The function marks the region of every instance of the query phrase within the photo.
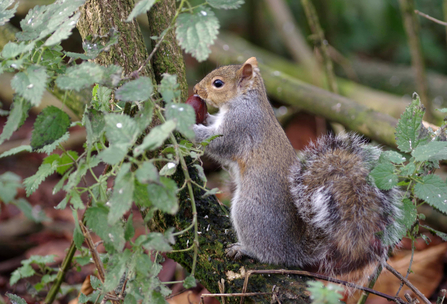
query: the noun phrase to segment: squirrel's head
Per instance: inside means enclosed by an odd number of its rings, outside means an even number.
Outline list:
[[[242,65],[231,65],[221,67],[211,72],[194,87],[194,93],[211,105],[219,108],[235,98],[236,97],[243,94],[250,89],[256,89],[262,81],[259,70],[257,61],[255,57],[251,57]]]

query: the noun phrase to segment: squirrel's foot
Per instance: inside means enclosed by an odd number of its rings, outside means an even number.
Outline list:
[[[226,250],[226,256],[235,260],[239,260],[244,256],[249,256],[249,255],[243,247],[243,245],[239,243],[235,243],[230,245],[229,246]]]

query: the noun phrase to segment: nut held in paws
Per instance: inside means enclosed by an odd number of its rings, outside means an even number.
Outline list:
[[[203,123],[206,117],[207,113],[207,107],[205,101],[202,99],[197,95],[192,95],[187,99],[186,104],[187,104],[191,105],[194,109],[196,114],[196,123],[198,124]]]

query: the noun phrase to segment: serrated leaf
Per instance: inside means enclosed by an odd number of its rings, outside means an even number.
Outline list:
[[[390,163],[380,163],[371,171],[370,176],[372,176],[375,182],[376,186],[380,189],[385,190],[389,190],[393,187],[397,185],[398,181],[398,177],[394,174],[394,166]]]
[[[70,117],[64,112],[58,108],[54,106],[49,106],[42,111],[38,116],[34,124],[34,129],[32,133],[31,140],[31,144],[33,151],[34,151],[52,143],[61,138],[67,131],[70,125]]]
[[[135,121],[130,117],[126,115],[113,114],[109,114],[105,116],[106,130],[106,136],[111,144],[123,144],[132,145],[138,137],[140,132],[138,127]]]
[[[14,15],[15,14],[19,3],[17,2],[12,9],[8,10],[6,9],[10,6],[16,1],[13,0],[4,0],[0,2],[0,26],[1,26],[7,23]]]
[[[169,120],[174,120],[176,123],[176,129],[188,138],[192,139],[196,136],[192,128],[196,121],[196,116],[195,111],[191,105],[185,104],[179,104],[171,103],[166,105],[166,118]]]
[[[156,207],[162,211],[167,213],[174,214],[178,211],[178,201],[176,196],[178,189],[176,183],[172,180],[168,178],[164,177],[160,177],[160,181],[162,185],[156,184],[148,184],[147,189],[152,205]]]
[[[153,5],[155,4],[156,0],[142,0],[138,2],[133,9],[126,20],[126,22],[130,22],[136,17],[141,14],[145,13],[150,10]]]
[[[417,161],[439,161],[445,159],[447,159],[447,142],[439,141],[432,141],[428,143],[428,144],[419,146],[412,151],[412,156],[416,158],[414,159]]]
[[[84,62],[79,65],[67,68],[65,74],[60,74],[56,79],[56,85],[62,89],[69,90],[74,90],[79,91],[84,88],[96,84],[105,84],[115,86],[120,80],[122,68],[118,66],[114,65],[106,67],[100,65],[92,62]]]
[[[64,135],[50,144],[46,145],[42,148],[37,150],[36,152],[40,153],[44,153],[49,154],[53,152],[59,145],[61,143],[67,141],[70,135],[67,131]]]
[[[13,201],[13,200],[17,194],[17,189],[22,187],[21,181],[21,177],[14,173],[10,172],[5,172],[4,174],[0,175],[0,200],[6,204],[7,204]]]
[[[48,38],[44,44],[46,46],[51,46],[55,45],[59,43],[63,40],[68,38],[70,36],[73,29],[76,25],[79,18],[81,14],[79,12],[67,19],[59,26],[58,27],[54,33]]]
[[[191,54],[199,61],[203,61],[207,59],[210,52],[209,46],[212,45],[217,37],[219,26],[218,20],[210,9],[202,7],[199,7],[192,12],[194,13],[183,13],[179,15],[176,21],[176,37],[180,45],[186,52]]]
[[[115,95],[118,100],[127,101],[144,101],[149,99],[153,91],[153,86],[150,77],[141,77],[139,78],[128,82],[115,91]]]
[[[84,304],[84,303],[88,302],[89,298],[88,296],[81,292],[80,292],[79,296],[78,301],[79,304]]]
[[[10,138],[14,131],[15,131],[23,124],[25,120],[28,115],[28,111],[32,105],[23,98],[19,97],[20,98],[14,98],[14,101],[12,105],[10,114],[7,119],[7,121],[3,128],[3,130],[0,136],[0,145],[6,140]]]
[[[217,194],[219,191],[219,189],[217,188],[212,188],[214,189],[207,190],[202,196],[202,198],[205,198],[209,196]]]
[[[111,99],[112,90],[104,86],[96,85],[95,86],[92,93],[93,100],[92,98],[91,104],[94,109],[99,110],[97,111],[109,112],[110,99]]]
[[[112,225],[116,223],[124,214],[124,213],[128,211],[132,205],[133,198],[134,184],[134,178],[131,172],[127,172],[123,177],[116,179],[114,187],[112,196],[110,200],[110,211],[108,215],[108,223]]]
[[[27,304],[27,302],[22,298],[14,294],[8,293],[6,293],[6,295],[10,300],[12,304]],[[13,285],[12,283],[11,285]]]
[[[72,206],[74,210],[80,209],[84,209],[85,207],[79,193],[78,194],[77,190],[72,190],[70,193],[71,198],[70,201]]]
[[[105,206],[97,205],[98,206],[93,206],[87,209],[85,213],[85,217],[88,227],[92,229],[104,242],[107,251],[113,251],[115,250],[119,252],[123,250],[125,242],[124,235],[124,231],[123,227],[119,223],[115,225],[109,225],[107,220],[108,216],[108,210]]]
[[[137,113],[135,117],[135,121],[136,121],[139,127],[140,131],[144,131],[150,124],[152,122],[153,114],[153,109],[154,107],[152,103],[153,102],[143,102],[142,107],[143,107],[141,111]]]
[[[115,254],[111,259],[108,264],[108,269],[104,283],[104,288],[106,292],[115,289],[123,275],[127,269],[127,265],[130,261],[132,257],[132,252],[128,249],[120,254]]]
[[[11,85],[14,90],[21,96],[27,100],[30,101],[33,106],[39,106],[44,92],[46,88],[46,84],[48,76],[44,67],[33,66],[29,66],[25,72],[20,72],[15,75],[11,81]]]
[[[75,151],[67,151],[63,153],[59,160],[58,165],[57,172],[62,175],[68,170],[75,165],[75,162],[78,158],[79,157],[77,152]]]
[[[412,162],[409,163],[403,167],[402,167],[401,171],[401,175],[405,176],[409,176],[415,173],[416,167],[414,163]]]
[[[20,267],[13,272],[10,279],[10,285],[13,285],[18,282],[21,278],[25,278],[33,276],[35,273],[35,272],[32,266],[28,263],[24,263],[24,261],[22,261],[23,266]]]
[[[417,197],[425,201],[430,205],[434,207],[443,213],[447,213],[447,186],[445,182],[437,175],[431,174],[432,175],[427,175],[422,178],[422,182],[415,185],[414,190]]]
[[[130,214],[126,222],[125,227],[125,232],[124,236],[126,241],[129,241],[135,234],[135,230],[133,224],[133,214]]]
[[[433,234],[438,236],[439,237],[444,241],[447,241],[447,234],[434,229],[428,226],[424,225],[419,225],[422,227],[423,227],[428,230]]]
[[[168,239],[161,233],[155,232],[153,232],[148,235],[146,240],[143,244],[143,247],[150,251],[154,250],[155,251],[164,252],[168,252],[172,250],[172,248]]]
[[[46,215],[42,209],[41,209],[37,206],[33,207],[29,202],[22,198],[18,198],[14,203],[15,207],[16,205],[28,219],[32,220],[37,223],[40,223],[44,221],[51,221]]]
[[[196,280],[194,276],[193,275],[189,275],[189,276],[185,278],[183,285],[184,288],[187,289],[195,287],[197,284],[196,285]]]
[[[136,171],[135,173],[138,180],[141,184],[148,183],[153,181],[157,181],[159,180],[159,176],[157,168],[150,162],[144,162]]]
[[[104,131],[105,123],[104,114],[100,111],[91,108],[86,110],[84,117],[85,124],[87,135],[87,143],[90,148],[95,142],[99,141]]]
[[[52,163],[54,164],[42,164],[34,175],[25,179],[23,183],[25,186],[27,196],[30,196],[39,186],[47,177],[55,172],[57,168],[57,163]]]
[[[14,42],[10,41],[3,48],[1,54],[4,59],[12,59],[19,55],[19,54],[31,51],[35,44],[34,43],[30,43],[26,44],[25,42],[22,42],[18,44]]]
[[[438,111],[443,113],[447,113],[447,108],[444,108],[440,109],[435,109]]]
[[[422,121],[425,111],[425,110],[421,104],[418,95],[405,110],[401,116],[398,122],[396,129],[396,142],[400,150],[404,152],[410,152],[420,145],[430,142],[430,137],[428,134],[428,130],[423,126]]]
[[[218,9],[235,9],[239,8],[243,3],[244,5],[244,0],[207,0],[207,3],[211,6]]]
[[[379,162],[384,162],[389,161],[396,164],[402,164],[405,160],[406,162],[406,158],[401,155],[400,153],[393,151],[383,151],[380,156],[379,158]]]
[[[197,171],[200,178],[204,183],[205,184],[207,183],[207,179],[205,174],[204,171],[203,167],[197,164],[194,164],[193,167],[196,168]]]
[[[101,154],[98,155],[101,160],[108,164],[113,165],[114,165],[120,162],[127,155],[129,146],[128,144],[115,144],[107,148],[99,153]]]
[[[101,287],[102,286],[102,282],[95,276],[94,275],[90,275],[90,283],[93,289],[97,289]]]
[[[170,176],[175,173],[177,168],[177,164],[173,162],[169,162],[160,170],[159,174],[162,176]]]
[[[179,85],[177,82],[177,75],[172,75],[165,73],[164,74],[160,84],[158,90],[161,94],[165,102],[168,103],[172,102],[174,99],[179,97],[180,95],[180,90],[178,89]]]
[[[403,201],[403,205],[402,212],[403,210],[403,215],[400,220],[400,224],[404,226],[406,230],[410,230],[412,226],[416,220],[417,216],[417,209],[416,207],[410,199],[406,198]]]
[[[169,137],[171,132],[176,128],[176,124],[173,120],[169,120],[161,125],[155,127],[151,130],[149,134],[145,136],[142,144],[136,147],[133,152],[134,156],[138,156],[142,154],[146,150],[154,150],[161,146],[168,137]]]

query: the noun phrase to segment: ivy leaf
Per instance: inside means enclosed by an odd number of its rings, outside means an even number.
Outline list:
[[[139,78],[128,82],[118,89],[116,91],[115,95],[118,100],[127,101],[143,101],[148,100],[153,92],[153,86],[150,77],[141,77]]]
[[[410,105],[406,108],[404,112],[401,116],[398,122],[396,129],[396,142],[400,150],[404,152],[410,152],[420,145],[420,144],[424,144],[430,141],[430,137],[427,129],[423,126],[422,121],[425,111],[424,107],[421,105],[419,97],[416,93]]]
[[[116,251],[120,252],[123,250],[125,242],[124,235],[124,231],[123,227],[119,223],[115,225],[109,225],[107,220],[108,216],[108,211],[107,207],[98,204],[97,206],[93,206],[87,209],[85,213],[85,217],[88,227],[92,229],[104,242],[107,251]]]
[[[439,161],[445,159],[447,159],[447,142],[441,141],[432,141],[428,143],[428,144],[419,146],[412,151],[412,156],[416,158],[414,159],[417,161]]]
[[[92,62],[84,62],[79,65],[67,68],[65,74],[59,75],[56,79],[56,83],[59,88],[66,90],[74,90],[79,91],[84,88],[94,85],[95,83],[102,84],[108,84],[112,86],[117,85],[120,79],[122,68],[118,66],[114,65],[106,67],[100,65]]]
[[[48,76],[44,67],[33,66],[29,66],[25,72],[20,72],[15,75],[11,81],[11,85],[14,90],[21,96],[27,100],[30,101],[33,106],[38,106],[40,103],[44,92],[46,88],[46,84]]]
[[[161,125],[155,127],[151,130],[149,134],[145,136],[142,144],[134,148],[134,156],[138,156],[142,154],[146,150],[154,150],[161,146],[164,142],[170,135],[170,134],[175,128],[176,124],[173,120],[169,120]]]
[[[188,138],[192,139],[196,136],[192,128],[196,121],[195,111],[191,105],[185,104],[180,104],[170,103],[166,105],[166,117],[168,120],[172,120],[176,121],[176,129]]]
[[[31,140],[31,146],[34,151],[54,142],[62,137],[67,131],[70,125],[70,117],[64,112],[58,108],[54,106],[49,106],[42,111],[38,116],[34,124],[34,129],[32,133]]]
[[[178,189],[176,183],[172,180],[168,178],[164,177],[160,177],[161,185],[157,184],[148,184],[147,189],[152,205],[156,207],[162,211],[167,213],[174,214],[178,211],[178,201],[176,196]]]
[[[218,9],[235,9],[239,8],[243,3],[244,5],[244,0],[208,0],[207,3],[211,6]]]
[[[159,176],[157,168],[150,162],[146,161],[136,170],[135,174],[138,181],[143,184],[159,180]]]
[[[387,163],[380,163],[371,171],[370,176],[374,179],[376,186],[380,189],[385,190],[389,190],[393,187],[397,185],[398,181],[398,176],[394,174],[394,166],[389,162]]]
[[[13,0],[4,0],[0,2],[0,26],[1,26],[7,23],[14,15],[15,14],[19,3],[17,2],[13,8],[9,10],[7,10],[8,7],[12,5],[15,1]]]
[[[172,102],[174,99],[179,97],[180,96],[180,92],[178,89],[179,85],[177,82],[177,75],[172,75],[165,73],[164,74],[160,84],[158,90],[161,94],[165,102],[168,103]]]
[[[23,124],[25,120],[28,116],[28,111],[32,105],[23,98],[19,97],[20,98],[14,98],[14,101],[12,105],[10,114],[7,119],[7,121],[0,136],[0,144],[11,137],[14,131],[15,131]]]
[[[133,9],[126,20],[126,22],[130,22],[136,17],[141,14],[148,12],[154,4],[155,4],[156,0],[142,0],[138,2]]]
[[[30,196],[48,176],[55,172],[57,168],[57,163],[54,163],[50,164],[42,164],[34,175],[25,179],[23,183],[25,186],[27,196]]]
[[[110,211],[108,215],[108,223],[112,225],[116,223],[130,208],[132,204],[133,199],[134,183],[134,179],[133,174],[129,172],[122,177],[116,179],[114,188],[112,196],[110,200]]]
[[[207,8],[199,7],[194,10],[193,13],[183,13],[179,15],[176,21],[176,36],[179,43],[186,52],[191,54],[199,61],[203,61],[207,59],[210,52],[209,46],[212,45],[217,37],[219,27],[219,23],[213,12]]]
[[[416,183],[414,190],[417,197],[425,201],[430,205],[434,207],[445,214],[447,213],[447,185],[439,176],[432,174],[423,177],[421,183]]]

